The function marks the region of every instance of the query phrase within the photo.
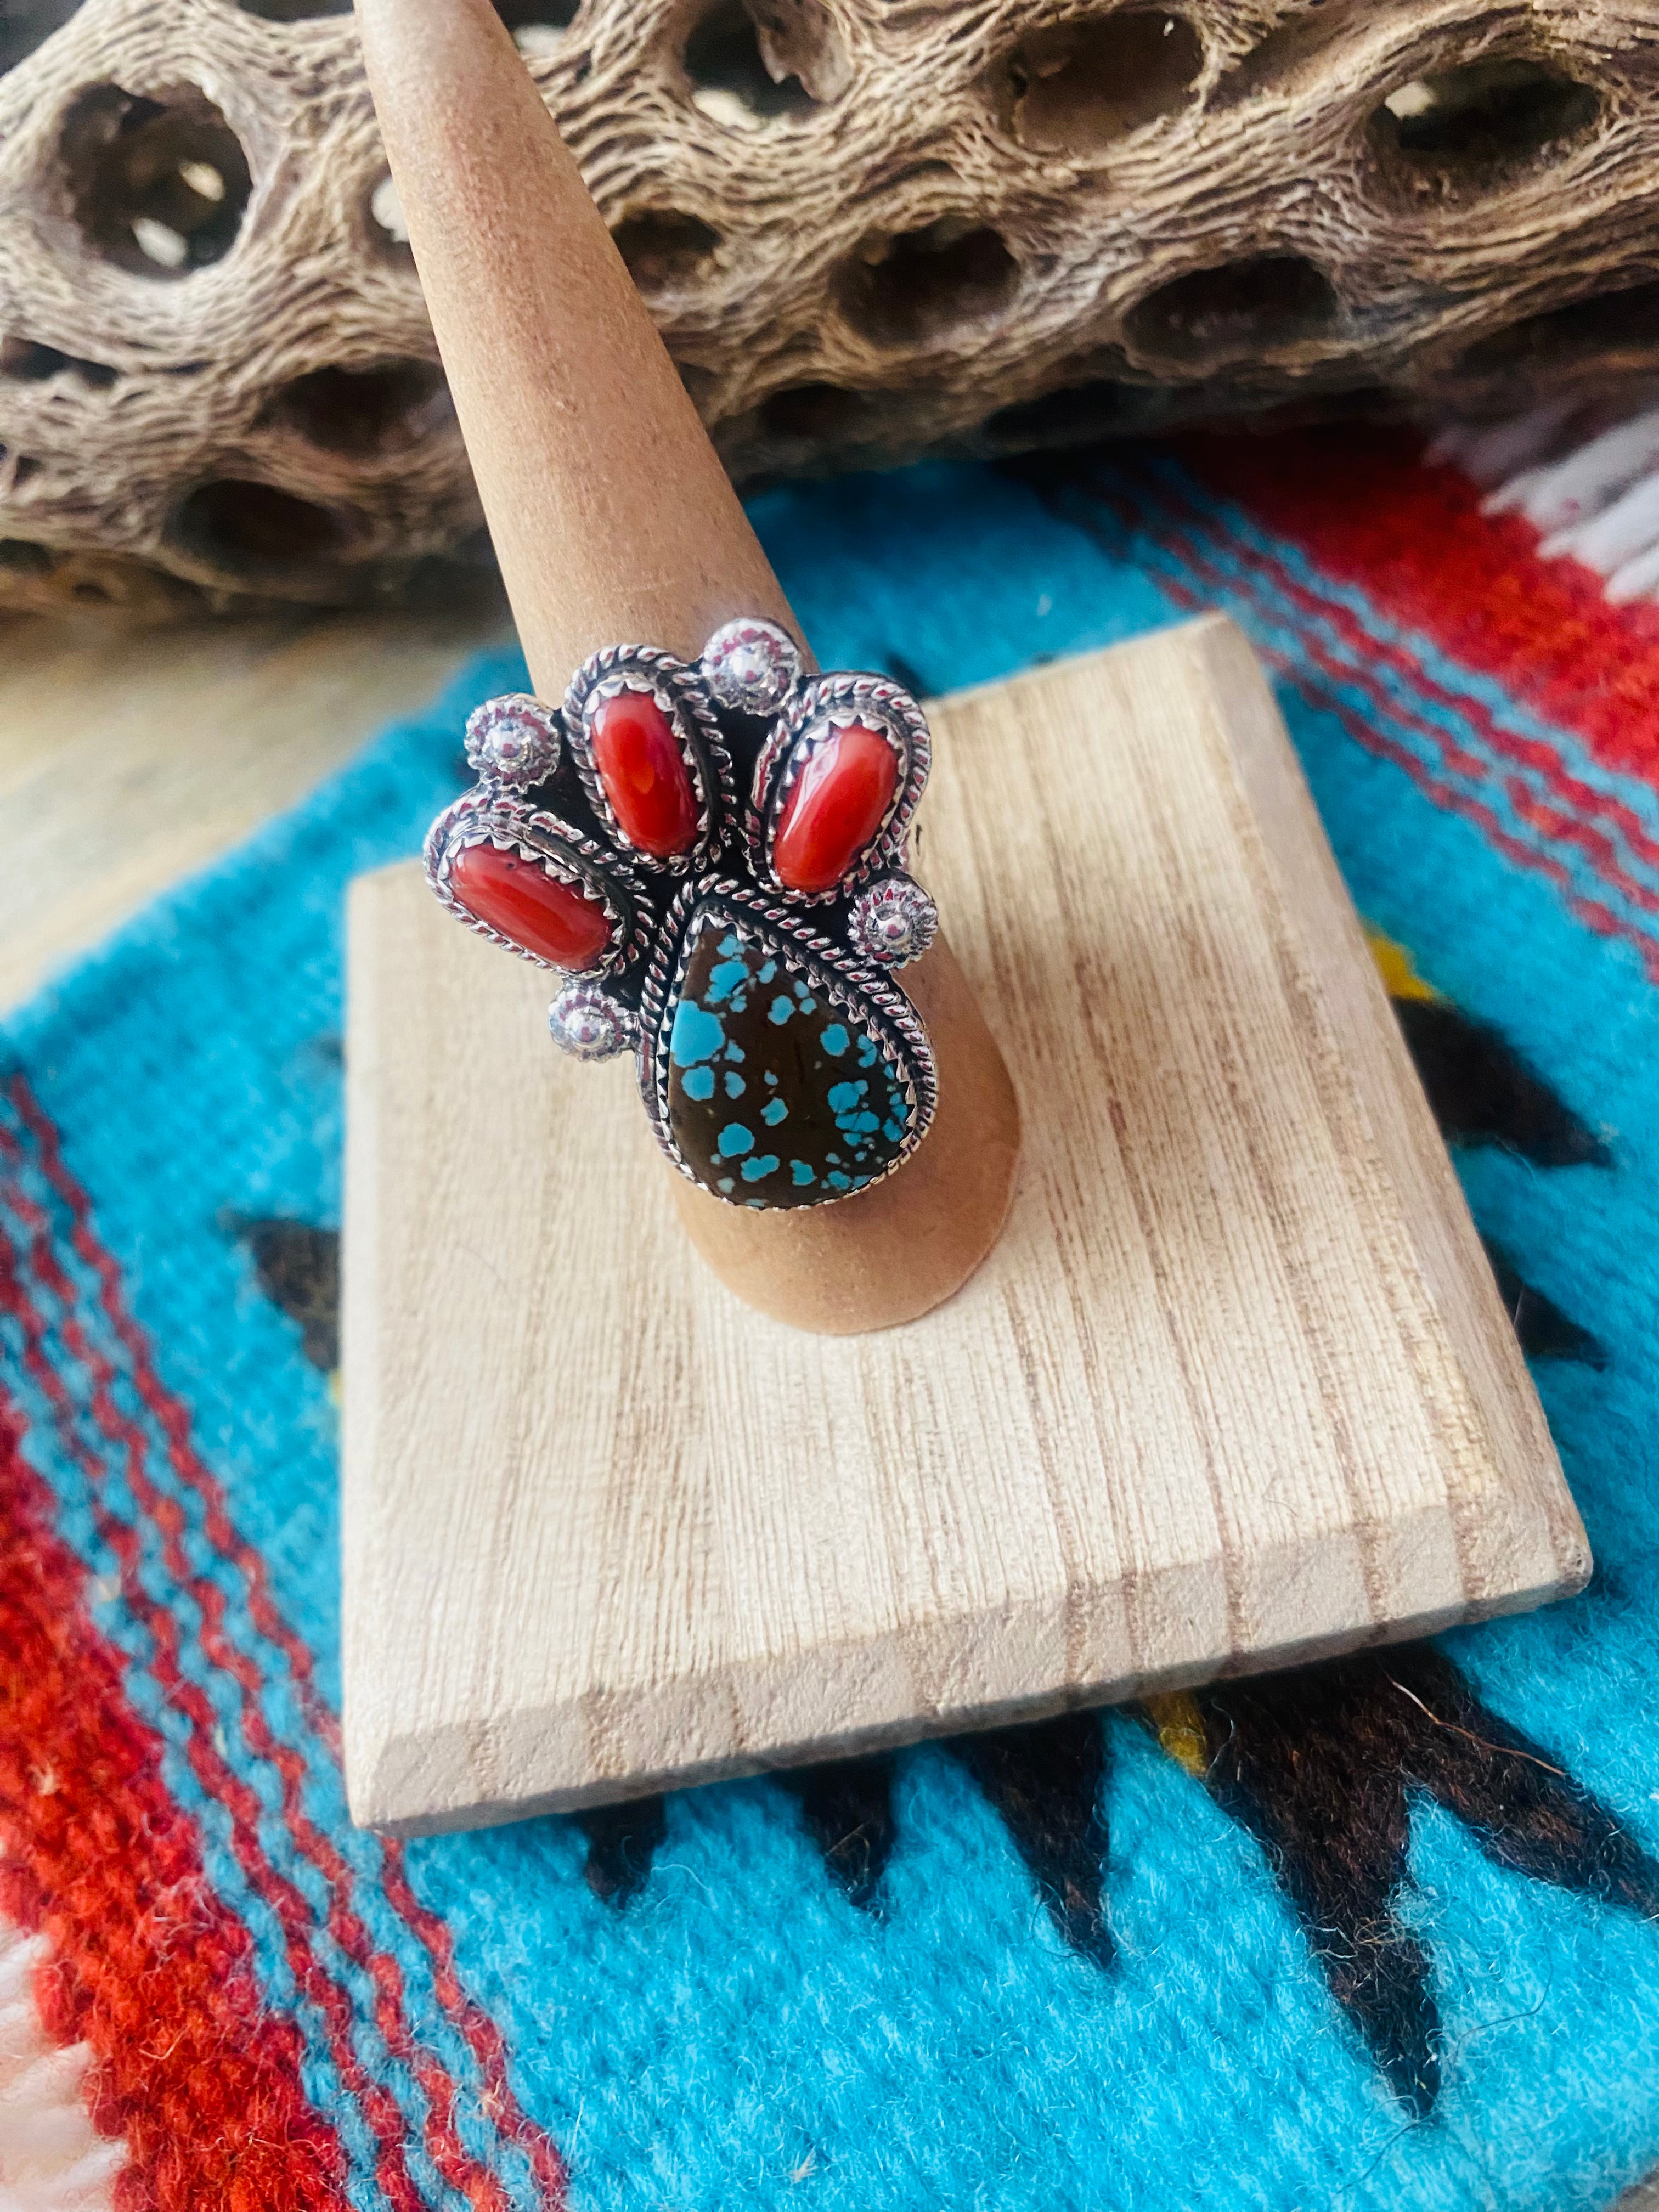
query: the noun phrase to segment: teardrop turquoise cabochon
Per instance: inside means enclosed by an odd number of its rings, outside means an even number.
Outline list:
[[[695,1180],[718,1195],[774,1209],[815,1204],[857,1191],[884,1175],[904,1151],[915,1119],[915,1085],[896,1041],[871,1017],[849,1011],[858,994],[839,983],[840,1004],[830,1000],[824,976],[798,949],[757,922],[705,907],[690,917],[682,993],[664,1013],[667,1133]]]

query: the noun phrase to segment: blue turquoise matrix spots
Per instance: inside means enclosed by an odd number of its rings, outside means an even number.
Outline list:
[[[735,925],[707,911],[689,923],[691,943],[681,997],[667,1018],[668,1126],[681,1156],[704,1188],[764,1206],[795,1206],[855,1192],[886,1171],[903,1149],[913,1118],[902,1072],[886,1057],[875,1030],[830,1000],[823,978],[758,924]]]

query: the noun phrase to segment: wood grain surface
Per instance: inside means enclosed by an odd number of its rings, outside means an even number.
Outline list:
[[[816,1340],[754,1316],[695,1264],[678,1235],[628,1066],[561,1063],[543,1032],[544,980],[456,928],[408,868],[362,882],[353,915],[345,1282],[344,1728],[354,1816],[405,1833],[514,1818],[1274,1665],[1537,1602],[1582,1585],[1589,1553],[1513,1335],[1261,676],[1237,633],[1213,620],[944,702],[919,859],[1016,1079],[1026,1133],[1022,1178],[1003,1239],[958,1297],[915,1324],[871,1337]]]

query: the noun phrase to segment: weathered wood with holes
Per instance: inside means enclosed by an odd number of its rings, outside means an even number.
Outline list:
[[[1200,0],[1056,9],[1036,0],[499,0],[732,471],[739,477],[951,450],[990,451],[1386,388],[1406,404],[1502,408],[1659,366],[1659,266],[1645,210],[1659,140],[1659,0]],[[1,30],[0,223],[0,604],[41,605],[78,592],[155,605],[202,592],[336,601],[439,586],[474,551],[480,516],[386,178],[345,0],[63,0],[28,12],[45,43]]]
[[[630,1093],[630,1069],[556,1064],[541,1032],[537,979],[452,927],[408,867],[360,884],[353,910],[344,1315],[344,1730],[348,1789],[358,1820],[409,1832],[519,1817],[1283,1662],[1536,1602],[1580,1586],[1589,1555],[1512,1333],[1263,680],[1237,632],[1217,620],[945,702],[921,856],[1020,1083],[1027,1139],[1023,1181],[1003,1240],[957,1298],[909,1327],[855,1340],[813,1340],[750,1314],[686,1257]]]

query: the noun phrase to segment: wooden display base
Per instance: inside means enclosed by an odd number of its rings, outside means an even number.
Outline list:
[[[365,879],[353,894],[345,1303],[344,1728],[349,1797],[360,1822],[409,1834],[563,1809],[1323,1655],[1565,1595],[1588,1574],[1587,1545],[1487,1266],[1259,669],[1231,626],[1214,619],[936,705],[936,767],[917,858],[1016,1079],[1025,1128],[1022,1179],[1002,1241],[960,1294],[921,1321],[873,1337],[815,1338],[756,1316],[695,1261],[624,1065],[562,1063],[544,1036],[547,979],[457,928],[409,866]]]

